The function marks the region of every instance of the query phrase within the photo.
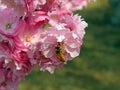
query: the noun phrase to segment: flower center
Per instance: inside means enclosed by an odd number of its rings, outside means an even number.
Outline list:
[[[13,26],[9,23],[7,23],[6,26],[6,30],[13,28],[11,27]]]
[[[26,36],[25,39],[26,42],[30,42],[31,38],[30,36]]]

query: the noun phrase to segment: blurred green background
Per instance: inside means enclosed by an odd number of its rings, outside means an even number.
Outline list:
[[[120,90],[120,25],[120,14],[119,16],[120,11],[120,0],[100,0],[96,0],[96,2],[90,3],[84,10],[80,11],[76,11],[75,13],[78,13],[84,17],[86,21],[89,25],[87,29],[86,30],[86,34],[84,40],[84,42],[81,49],[81,53],[79,57],[75,58],[74,60],[67,63],[62,70],[58,71],[54,71],[56,72],[52,75],[47,72],[41,72],[40,73],[39,68],[35,69],[31,72],[29,76],[28,75],[24,81],[23,81],[19,87],[19,90]],[[116,1],[118,1],[119,4],[115,4]],[[118,5],[119,7],[115,7]]]

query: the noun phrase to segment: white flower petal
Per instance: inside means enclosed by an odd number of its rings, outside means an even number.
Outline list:
[[[65,36],[61,35],[58,37],[57,38],[58,40],[56,41],[61,42],[65,39]]]

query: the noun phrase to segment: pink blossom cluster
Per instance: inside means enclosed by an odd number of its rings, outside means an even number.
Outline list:
[[[77,9],[81,9],[83,7],[87,5],[87,3],[91,0],[0,0],[0,90],[17,90],[19,84],[30,71],[36,66],[40,66],[40,70],[43,71],[47,70],[51,73],[53,73],[55,69],[56,70],[60,69],[64,66],[63,65],[67,63],[67,61],[71,60],[77,56],[78,56],[80,52],[80,48],[82,44],[82,40],[84,36],[85,32],[84,30],[87,26],[87,23],[80,17],[82,16],[74,15],[72,11]]]

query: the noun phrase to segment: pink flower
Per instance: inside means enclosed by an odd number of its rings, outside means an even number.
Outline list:
[[[91,1],[93,0],[66,0],[62,2],[63,6],[62,4],[62,8],[65,8],[69,10],[75,11],[76,10],[81,9],[86,6],[87,6],[87,4]]]
[[[78,34],[78,36],[82,39],[83,38],[85,33],[85,28],[89,25],[84,21],[85,20],[80,17],[82,16],[74,15],[75,16],[70,15],[66,15],[61,19],[61,23],[62,22],[66,24],[66,28],[68,28],[74,33]]]
[[[40,66],[40,70],[43,71],[49,71],[50,73],[54,73],[54,71],[60,69],[70,60],[71,60],[76,57],[80,54],[80,49],[83,41],[82,40],[84,36],[85,32],[85,28],[88,26],[86,22],[81,18],[82,17],[77,15],[73,15],[73,10],[80,9],[87,5],[87,3],[92,0],[0,0],[0,90],[18,90],[18,86],[21,81],[25,76],[29,74],[32,69],[36,66]]]
[[[14,53],[13,55],[15,59],[16,60],[20,63],[28,63],[29,61],[29,59],[26,51],[21,51],[23,50],[15,52]]]
[[[16,14],[19,16],[24,16],[25,12],[26,12],[24,0],[1,0],[1,5],[2,5],[6,8],[13,8],[14,9]]]
[[[26,17],[26,21],[29,26],[32,27],[41,27],[39,26],[43,25],[49,21],[49,19],[46,13],[41,11],[34,11],[34,12]]]
[[[28,55],[27,51],[20,50],[16,49],[12,54],[12,56],[11,57],[13,62],[15,66],[15,71],[13,72],[17,73],[15,74],[19,76],[20,75],[22,75],[23,76],[28,74],[33,67],[32,67],[29,56]],[[19,75],[18,74],[19,72]]]
[[[9,63],[5,63],[5,61],[1,59],[0,58],[0,63],[2,66],[0,69],[0,77],[1,75],[0,80],[0,90],[17,90],[18,89],[18,85],[21,81],[23,78],[23,76],[20,76],[18,72],[17,74],[15,71],[15,67],[14,63],[10,62]]]
[[[79,55],[80,51],[80,47],[82,44],[82,40],[79,36],[79,35],[73,32],[72,32],[68,29],[64,27],[63,28],[61,27],[60,29],[60,26],[56,26],[56,28],[53,28],[51,27],[46,30],[47,31],[42,34],[41,35],[42,40],[40,41],[42,41],[41,44],[41,54],[43,54],[45,60],[42,60],[44,61],[46,61],[46,63],[45,63],[44,62],[42,66],[44,66],[44,64],[45,64],[45,68],[46,66],[45,71],[47,69],[49,71],[48,69],[48,66],[51,71],[51,67],[53,72],[54,71],[53,69],[56,69],[56,62],[59,68],[59,65],[61,68],[61,63],[64,64],[63,62],[67,62],[68,60],[72,60],[74,58]],[[46,60],[49,60],[50,61],[48,65],[47,61]],[[41,60],[41,64],[42,62]]]
[[[42,4],[43,6],[46,2],[46,0],[24,0],[25,5],[27,14],[30,14],[35,11],[38,10],[40,11]]]
[[[9,53],[9,54],[13,52],[15,48],[14,42],[12,38],[8,37],[5,36],[0,34],[0,51],[4,52],[5,55],[5,53]],[[0,54],[1,56],[2,54],[3,53]]]
[[[20,20],[20,17],[16,16],[16,15],[13,9],[2,9],[4,10],[0,10],[0,34],[2,34],[8,36],[14,36],[18,35],[21,31],[22,29],[23,31],[24,26],[24,22],[21,18]]]
[[[55,2],[58,0],[46,0],[46,3],[42,5],[41,6],[41,10],[46,12],[51,11],[54,7],[55,6],[59,3]]]
[[[71,33],[66,33],[65,36],[65,38],[60,45],[61,45],[61,51],[63,48],[63,52],[62,50],[64,56],[66,60],[71,60],[79,55],[80,51],[80,48],[82,44],[82,41],[77,34],[73,33],[69,32]]]
[[[15,45],[17,49],[27,50],[33,48],[35,48],[33,47],[37,44],[35,43],[38,43],[40,39],[40,36],[41,30],[35,28],[37,27],[33,28],[35,27],[28,27],[30,26],[26,24],[24,30],[23,31],[18,34],[20,35],[18,35],[14,38],[13,39]]]
[[[0,90],[18,90],[18,84],[19,84],[21,80],[20,81],[20,77],[16,77],[12,72],[4,69],[0,69],[0,77],[1,75],[0,82]]]
[[[39,70],[43,71],[47,70],[48,71],[51,73],[54,73],[55,70],[57,69],[57,70],[62,68],[63,67],[63,63],[58,61],[59,62],[55,62],[51,59],[49,58],[47,59],[41,60],[39,64],[41,67],[41,69]]]
[[[80,48],[82,44],[82,39],[80,38],[79,37],[77,34],[73,33],[67,33],[66,36],[65,40],[62,42],[64,42],[63,46],[64,44],[64,50],[66,51],[66,55],[65,55],[68,60],[71,60],[76,57],[80,54]]]

